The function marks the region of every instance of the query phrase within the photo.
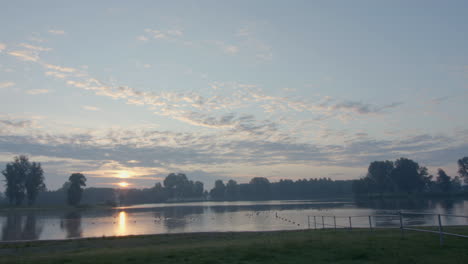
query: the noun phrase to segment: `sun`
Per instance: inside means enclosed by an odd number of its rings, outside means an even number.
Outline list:
[[[130,186],[129,185],[129,183],[125,182],[119,182],[118,185],[123,188]]]

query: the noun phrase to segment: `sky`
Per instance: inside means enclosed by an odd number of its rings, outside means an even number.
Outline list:
[[[17,155],[28,155],[30,160],[42,163],[48,189],[58,189],[74,171],[84,173],[90,187],[115,187],[122,179],[135,188],[150,187],[172,172],[184,172],[190,179],[203,181],[208,188],[217,179],[247,182],[253,177],[266,177],[270,180],[310,178],[355,179],[364,176],[370,162],[377,160],[394,160],[401,157],[411,158],[435,174],[437,168],[443,168],[452,176],[456,175],[458,159],[468,155],[468,124],[465,113],[468,96],[468,37],[466,33],[468,1],[356,1],[0,1],[0,169]]]

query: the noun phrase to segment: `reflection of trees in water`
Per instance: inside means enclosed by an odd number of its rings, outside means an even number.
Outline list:
[[[440,201],[439,202],[440,206],[444,209],[445,209],[446,213],[447,213],[453,209],[455,204],[458,203],[463,202],[460,200],[456,200],[458,201],[451,199],[445,199]]]
[[[359,207],[376,209],[393,210],[429,210],[442,209],[444,213],[449,213],[453,210],[455,205],[464,202],[460,199],[363,199],[361,200],[356,200],[356,205]]]
[[[38,225],[36,215],[34,212],[27,212],[26,216],[19,212],[8,212],[6,217],[6,221],[3,226],[2,231],[2,240],[38,240],[42,231],[42,225]]]
[[[365,199],[361,200],[356,200],[356,204],[358,207],[362,207],[375,209],[396,210],[408,210],[433,209],[435,205],[431,200],[423,199]]]
[[[81,218],[81,213],[76,211],[75,211],[65,214],[62,220],[61,225],[62,231],[64,228],[67,234],[67,238],[72,238],[81,237],[82,235]]]
[[[246,205],[228,206],[220,205],[210,206],[211,210],[216,213],[234,212],[247,211],[269,211],[292,210],[299,210],[314,209],[323,210],[334,209],[344,207],[347,203],[306,203],[302,204],[298,203],[299,204],[258,204]]]
[[[168,230],[184,228],[188,223],[188,222],[194,220],[188,217],[190,215],[199,214],[203,214],[204,210],[204,207],[196,206],[184,206],[180,207],[170,207],[160,208],[154,212],[154,217],[157,219],[162,220],[163,223]]]

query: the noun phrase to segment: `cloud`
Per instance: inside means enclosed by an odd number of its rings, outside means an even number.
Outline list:
[[[52,50],[51,48],[47,48],[39,46],[31,45],[26,43],[22,43],[18,45],[21,46],[27,49],[37,51],[48,51]]]
[[[228,54],[235,54],[239,52],[239,48],[236,46],[232,45],[228,45],[224,47],[224,52]]]
[[[10,81],[5,81],[7,82],[0,82],[0,89],[5,88],[11,87],[15,85],[15,83]]]
[[[360,114],[370,114],[379,113],[383,110],[385,109],[394,108],[402,104],[401,102],[397,102],[382,106],[381,107],[365,103],[353,101],[345,101],[329,106],[334,110],[338,110],[350,112],[354,112]]]
[[[431,104],[440,104],[445,101],[449,100],[452,97],[448,96],[442,96],[444,97],[440,97],[434,98],[431,100],[430,101]]]
[[[33,121],[29,120],[16,120],[4,119],[0,119],[0,124],[2,124],[2,125],[14,128],[24,128],[31,127],[33,123]]]
[[[6,44],[0,42],[0,52],[1,52],[6,49],[7,45],[6,47]]]
[[[98,108],[99,107],[84,105],[86,106],[82,106],[82,107],[84,110],[93,111],[99,111],[102,109]]]
[[[162,30],[146,28],[144,31],[145,35],[138,36],[137,39],[141,41],[147,41],[149,38],[159,40],[175,40],[181,38],[183,35],[183,31],[176,29]]]
[[[66,32],[64,30],[52,29],[47,31],[50,32],[48,33],[55,35],[64,35]]]
[[[240,45],[246,50],[250,51],[256,59],[263,61],[271,61],[273,58],[273,51],[272,47],[261,39],[256,32],[261,28],[264,23],[252,22],[238,29],[235,35],[240,41]]]
[[[30,50],[13,50],[15,51],[10,51],[6,53],[17,58],[18,58],[24,61],[28,61],[37,62],[39,59],[37,52]]]
[[[60,79],[64,79],[68,76],[65,74],[60,72],[52,71],[47,71],[44,73],[46,76],[50,76]]]
[[[50,93],[50,90],[46,89],[30,89],[32,90],[27,90],[26,93],[32,95],[36,95]]]
[[[141,35],[137,37],[137,40],[145,42],[149,40],[148,37]]]
[[[64,67],[56,65],[50,64],[44,64],[44,67],[48,69],[54,70],[59,72],[68,73],[72,73],[77,72],[77,69],[69,67]]]

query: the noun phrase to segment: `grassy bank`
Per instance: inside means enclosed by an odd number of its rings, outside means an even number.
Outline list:
[[[339,231],[327,230],[291,231],[252,233],[208,233],[161,235],[130,237],[89,239],[60,242],[41,242],[10,244],[0,244],[0,263],[426,263],[468,263],[468,239],[446,237],[444,246],[439,246],[438,236],[434,234],[407,232],[402,239],[398,230],[379,230],[372,233],[367,230]],[[457,228],[456,232],[468,233],[468,228]]]

